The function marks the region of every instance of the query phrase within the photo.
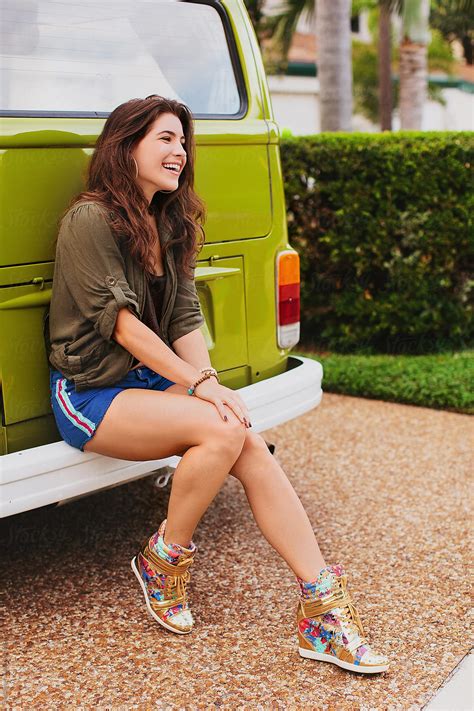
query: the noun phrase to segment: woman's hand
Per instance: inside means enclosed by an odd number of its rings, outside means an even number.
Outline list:
[[[231,408],[241,422],[243,422],[247,427],[251,426],[248,410],[243,400],[238,393],[229,388],[218,383],[215,377],[211,376],[199,384],[195,389],[194,394],[201,399],[205,400],[214,404],[222,418],[226,421],[228,420],[225,410],[224,404]]]

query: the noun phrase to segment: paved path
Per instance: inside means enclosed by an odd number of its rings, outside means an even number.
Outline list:
[[[350,585],[369,638],[393,660],[388,673],[368,678],[298,657],[294,622],[298,589],[291,572],[258,531],[240,484],[230,477],[203,518],[194,537],[200,548],[192,574],[192,602],[196,625],[191,636],[178,636],[150,624],[129,561],[143,537],[154,530],[165,514],[169,491],[157,490],[149,478],[53,510],[29,512],[2,522],[3,566],[8,614],[6,639],[7,671],[4,682],[8,708],[154,708],[303,709],[349,710],[422,709],[470,647],[467,617],[470,515],[468,477],[472,465],[473,419],[464,415],[325,393],[319,408],[287,424],[267,431],[264,436],[277,445],[276,454],[306,507],[327,561],[345,563]]]

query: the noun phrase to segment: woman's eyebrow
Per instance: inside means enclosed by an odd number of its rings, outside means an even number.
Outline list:
[[[170,130],[165,130],[158,132],[157,136],[158,135],[160,135],[162,133],[168,133],[172,135],[172,136],[176,136],[176,133]],[[185,139],[185,136],[183,135],[182,134],[181,139]]]

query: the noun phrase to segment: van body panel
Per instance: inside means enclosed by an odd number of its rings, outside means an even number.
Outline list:
[[[201,328],[212,362],[219,364],[219,370],[226,371],[248,363],[247,340],[247,326],[244,275],[244,257],[238,257],[222,258],[213,260],[213,268],[209,269],[197,267],[196,287],[205,321]],[[246,370],[242,374],[245,378]]]
[[[0,150],[7,151],[13,148],[37,148],[51,147],[94,148],[98,136],[101,132],[106,118],[87,118],[74,115],[70,117],[44,117],[4,116],[0,118]],[[194,118],[196,145],[219,145],[229,143],[256,144],[267,143],[269,136],[269,123],[262,115],[253,117],[249,114],[238,121],[228,119],[210,118],[202,119]],[[42,130],[37,130],[40,121]]]
[[[265,145],[249,145],[237,143],[215,146],[197,146],[198,157],[196,169],[196,184],[197,192],[206,202],[208,213],[205,229],[206,233],[206,243],[248,239],[267,235],[271,231],[272,219],[267,152],[266,147],[267,137],[265,129]]]
[[[45,282],[52,281],[54,269],[54,264],[51,262],[40,262],[31,264],[10,266],[0,268],[0,287],[28,284],[33,284],[40,285]]]
[[[26,451],[34,451],[38,448],[46,444],[62,441],[59,433],[57,429],[53,414],[49,414],[44,416],[15,423],[1,428],[1,433],[0,452],[3,456],[8,453],[22,453]],[[3,457],[2,456],[2,466],[0,466],[0,472],[3,468]]]
[[[50,302],[51,289],[41,289],[32,284],[0,288],[0,334],[8,334],[0,339],[0,353],[2,397],[3,403],[3,425],[8,425],[38,417],[50,413],[49,388],[49,373],[43,338],[43,315]]]
[[[54,260],[55,242],[59,219],[71,201],[83,188],[88,165],[93,149],[85,143],[81,146],[74,135],[63,132],[59,144],[49,141],[50,131],[43,132],[43,146],[29,146],[27,140],[22,144],[19,137],[29,135],[27,130],[16,135],[16,146],[2,151],[0,157],[0,175],[3,208],[0,213],[0,230],[4,237],[0,244],[0,267],[19,264]],[[207,243],[264,236],[270,231],[272,223],[269,168],[266,147],[269,138],[266,123],[262,121],[244,122],[245,130],[228,133],[228,123],[209,121],[205,129],[213,131],[213,139],[200,135],[201,122],[196,122],[196,190],[208,207],[208,217],[205,227]],[[15,122],[21,132],[22,123],[33,119],[9,118],[3,122]],[[105,124],[103,119],[98,126],[94,142]],[[219,125],[225,133],[219,134]]]
[[[55,244],[59,219],[74,195],[83,190],[83,181],[92,149],[69,148],[64,137],[62,147],[51,147],[46,143],[42,148],[18,147],[2,151],[0,158],[0,182],[2,186],[2,208],[0,214],[0,231],[3,236],[0,245],[0,267],[54,260]]]
[[[244,64],[250,67],[249,72],[251,85],[258,86],[260,99],[259,110],[259,115],[265,119],[274,120],[273,111],[269,89],[264,65],[257,37],[252,23],[249,17],[247,9],[243,2],[226,2],[222,3],[227,7],[232,8],[232,17],[236,17],[238,12],[240,15],[240,31],[239,35],[240,43],[239,45],[241,58],[252,56],[253,61],[251,62],[244,60]],[[244,42],[244,32],[247,37]]]

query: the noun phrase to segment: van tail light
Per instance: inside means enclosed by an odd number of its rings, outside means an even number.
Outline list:
[[[277,303],[276,307],[277,317],[277,340],[279,348],[289,348],[298,343],[300,336],[300,265],[299,254],[291,249],[277,253],[276,266],[276,285]]]

